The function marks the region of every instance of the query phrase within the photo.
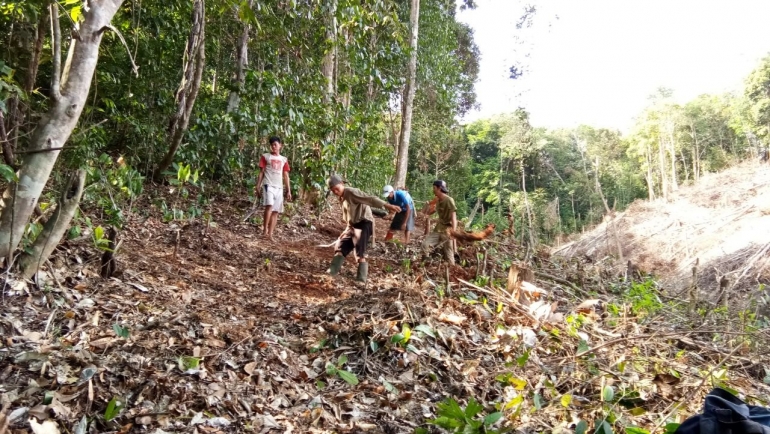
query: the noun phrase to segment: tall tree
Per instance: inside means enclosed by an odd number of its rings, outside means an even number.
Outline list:
[[[239,8],[239,15],[242,26],[236,49],[236,66],[232,81],[232,88],[228,97],[227,113],[231,113],[237,109],[240,101],[240,95],[244,87],[246,76],[246,69],[248,65],[248,49],[251,26],[249,18],[253,17],[251,16],[254,0],[250,0],[246,3],[242,3]]]
[[[420,0],[411,0],[410,17],[410,56],[407,71],[407,78],[402,103],[402,119],[396,167],[395,182],[396,186],[402,187],[406,185],[406,178],[408,167],[408,161],[412,122],[413,106],[416,89],[416,81],[417,67],[419,18]]]
[[[194,0],[190,33],[183,57],[183,65],[182,78],[176,94],[177,109],[171,119],[168,130],[170,139],[168,152],[158,164],[153,174],[153,178],[158,181],[162,178],[162,174],[172,163],[177,150],[187,130],[192,112],[200,87],[203,71],[205,67],[205,0]]]
[[[40,120],[35,129],[28,152],[22,162],[17,181],[10,184],[3,195],[4,208],[0,217],[0,257],[8,257],[15,249],[21,239],[28,221],[61,151],[77,124],[86,102],[99,55],[99,48],[104,34],[110,27],[110,23],[123,0],[105,0],[98,2],[90,2],[90,7],[82,13],[82,22],[76,22],[66,62],[62,69],[61,60],[62,34],[59,23],[59,5],[55,2],[49,7],[53,32],[53,67],[50,94],[51,99],[48,111]]]

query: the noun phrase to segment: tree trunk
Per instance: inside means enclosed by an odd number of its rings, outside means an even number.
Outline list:
[[[673,131],[675,127],[672,125],[669,130],[669,152],[671,159],[671,186],[672,192],[678,190],[678,178],[676,160],[676,145],[674,136]]]
[[[72,175],[59,200],[55,211],[47,221],[42,231],[35,240],[30,253],[23,253],[19,260],[20,269],[24,278],[30,278],[37,272],[41,264],[45,262],[56,247],[69,227],[71,221],[75,214],[83,192],[86,176],[86,170],[80,169]]]
[[[530,250],[535,248],[535,238],[533,232],[533,222],[532,213],[528,199],[528,195],[526,187],[525,172],[523,163],[523,159],[520,163],[520,165],[522,176],[522,190],[524,197],[525,206],[526,214],[528,225],[528,242],[529,240],[528,253]]]
[[[481,204],[481,199],[477,197],[477,201],[471,213],[469,214],[467,224],[466,222],[465,229],[466,231],[470,229],[480,206]]]
[[[694,126],[691,125],[692,136],[693,142],[693,178],[696,183],[699,179],[700,171],[700,159],[698,146],[698,142],[696,132]]]
[[[668,197],[668,190],[669,188],[668,183],[668,179],[666,166],[664,146],[663,147],[662,139],[659,139],[658,148],[658,152],[659,168],[661,180],[661,194],[665,201]]]
[[[654,179],[652,167],[653,162],[652,159],[652,151],[649,142],[645,140],[646,144],[646,151],[645,155],[647,168],[647,172],[645,178],[647,182],[648,190],[648,200],[655,200],[654,183]]]
[[[410,21],[411,32],[410,33],[410,60],[409,60],[407,81],[402,106],[402,123],[399,141],[398,153],[396,166],[395,185],[405,186],[408,166],[408,153],[410,142],[413,105],[416,88],[416,75],[418,40],[419,12],[420,0],[411,0]]]
[[[248,64],[248,49],[250,26],[247,22],[243,22],[243,27],[241,35],[239,39],[237,50],[237,62],[235,74],[233,80],[233,90],[229,93],[228,102],[227,113],[231,113],[237,109],[239,105],[240,95],[245,84],[245,71]],[[247,2],[250,9],[253,5],[253,0]]]
[[[175,154],[187,130],[191,114],[200,86],[203,70],[205,66],[205,5],[204,0],[194,0],[191,31],[183,58],[184,67],[181,83],[176,95],[176,100],[178,105],[176,113],[172,117],[169,127],[170,145],[168,152],[160,162],[154,171],[153,178],[156,182],[161,181],[163,172],[171,165]]]
[[[8,142],[7,146],[3,144],[4,159],[7,164],[13,166],[15,161],[13,153],[17,148],[19,136],[24,134],[23,128],[29,109],[29,101],[24,102],[19,95],[15,95],[9,102],[8,119],[8,127],[4,129],[3,134]],[[46,29],[51,26],[48,11],[42,11],[39,17],[38,23],[35,29],[33,46],[30,60],[24,82],[23,90],[29,99],[33,91],[46,34]],[[5,128],[1,124],[0,128]]]
[[[683,164],[682,168],[684,173],[684,182],[688,181],[690,176],[689,171],[684,152],[684,150],[680,148],[679,153],[680,151],[680,156],[682,160]]]
[[[98,59],[99,49],[103,33],[123,1],[119,0],[103,0],[99,2],[90,2],[90,8],[84,12],[84,19],[79,25],[78,38],[72,39],[67,60],[62,73],[61,62],[61,34],[59,26],[57,4],[51,4],[51,20],[54,31],[53,40],[53,67],[50,104],[48,112],[43,116],[37,126],[31,139],[29,149],[33,151],[43,151],[26,154],[18,174],[19,181],[9,185],[3,196],[4,207],[0,221],[0,257],[8,257],[15,249],[22,237],[27,222],[49,177],[61,149],[65,144],[76,125],[86,101]]]
[[[595,186],[596,190],[600,197],[604,206],[606,213],[610,215],[611,211],[602,190],[599,178],[599,159],[600,158],[596,157],[595,162]]]
[[[0,149],[2,149],[4,162],[9,166],[13,166],[14,162],[14,155],[11,143],[6,133],[3,113],[4,112],[0,111]]]
[[[326,30],[325,34],[326,42],[329,45],[322,61],[322,73],[325,79],[325,90],[324,97],[327,104],[331,102],[335,93],[335,66],[337,54],[337,29],[336,17],[337,1],[332,0],[327,3],[328,10],[326,17]]]

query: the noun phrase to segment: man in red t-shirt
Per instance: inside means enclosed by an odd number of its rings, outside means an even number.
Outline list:
[[[257,195],[263,199],[264,211],[263,235],[272,240],[273,231],[277,221],[278,214],[283,212],[284,182],[286,187],[285,193],[288,201],[292,201],[290,186],[289,173],[290,169],[287,158],[279,154],[283,145],[279,137],[274,136],[269,139],[271,149],[271,153],[266,153],[261,156],[259,165],[261,169],[256,185]]]

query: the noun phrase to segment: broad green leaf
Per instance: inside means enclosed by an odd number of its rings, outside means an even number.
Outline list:
[[[18,182],[18,177],[13,168],[5,164],[0,164],[0,176],[6,180],[6,182]]]
[[[347,355],[343,354],[339,356],[337,364],[337,367],[341,367],[347,363],[348,361]]]
[[[414,328],[414,332],[415,331],[421,332],[433,338],[436,338],[435,332],[433,330],[430,326],[424,324],[420,324]]]
[[[320,380],[316,380],[316,381],[315,385],[318,390],[322,390],[326,387],[326,383]]]
[[[580,420],[577,424],[575,430],[575,434],[584,434],[587,432],[588,426],[587,422],[584,420]]]
[[[427,429],[420,427],[416,428],[415,427],[414,434],[429,434],[429,432]]]
[[[182,356],[180,359],[180,367],[183,371],[187,371],[192,369],[196,369],[199,367],[201,359],[196,357]]]
[[[598,423],[596,428],[594,432],[594,434],[613,434],[614,432],[611,426],[606,420],[603,420],[599,423]]]
[[[113,329],[115,332],[117,336],[124,338],[128,338],[130,333],[128,328],[127,327],[123,327],[119,324],[118,323],[114,323],[113,325]]]
[[[325,367],[327,375],[335,375],[338,371],[337,367],[332,363],[328,362],[327,362]]]
[[[116,397],[113,397],[108,404],[104,414],[104,419],[109,422],[113,419],[119,414],[123,407],[123,402]]]
[[[572,399],[572,395],[570,394],[566,394],[562,396],[560,401],[562,406],[566,408],[571,404]]]
[[[606,402],[610,402],[613,400],[614,396],[614,388],[611,386],[604,386],[602,392],[602,399]]]
[[[464,413],[467,418],[472,418],[476,416],[483,408],[474,398],[470,398],[470,399]]]
[[[94,230],[94,237],[97,242],[103,239],[104,237],[104,230],[102,226],[97,226]]]
[[[536,409],[537,410],[538,410],[542,409],[543,405],[543,399],[541,394],[537,393],[535,393],[533,397],[533,402]]]
[[[633,426],[630,426],[625,428],[625,430],[626,434],[651,434],[648,430],[641,428]]]
[[[406,346],[406,350],[410,352],[412,352],[416,354],[422,354],[422,351],[413,345],[411,344],[407,344]]]
[[[503,413],[501,412],[496,412],[488,415],[484,418],[484,425],[486,426],[490,426],[496,422],[502,417]]]
[[[404,335],[400,333],[398,333],[391,337],[391,342],[394,343],[400,343],[404,341]]]
[[[337,373],[341,379],[342,379],[348,383],[355,386],[359,383],[359,381],[357,377],[354,373],[350,372],[349,371],[340,369]]]
[[[586,341],[581,339],[579,342],[577,351],[578,353],[579,354],[584,353],[590,350],[590,348],[587,343]]]
[[[665,434],[674,434],[678,428],[681,424],[679,423],[667,423],[665,426]]]
[[[530,351],[525,351],[523,354],[516,359],[516,362],[519,367],[524,367],[528,360],[530,355]]]
[[[463,422],[462,423],[462,419],[448,417],[446,416],[441,416],[429,422],[442,428],[449,429],[459,428]]]
[[[381,379],[381,382],[386,390],[390,393],[397,394],[399,393],[399,390],[393,385],[384,379]]]
[[[443,401],[437,404],[438,412],[438,416],[444,416],[460,420],[464,419],[465,415],[463,411],[460,407],[458,403],[452,398],[448,398]]]

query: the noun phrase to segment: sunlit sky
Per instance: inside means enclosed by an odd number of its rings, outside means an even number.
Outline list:
[[[515,25],[522,13],[524,2],[517,0],[476,0],[478,7],[474,10],[458,12],[458,19],[472,26],[481,55],[479,80],[476,87],[480,109],[465,116],[464,122],[511,111],[520,106],[529,110],[533,125],[552,128],[576,126],[582,124],[628,130],[648,102],[648,97],[660,87],[672,88],[676,101],[685,102],[701,94],[741,90],[746,76],[770,50],[770,0],[558,0],[532,1],[539,6],[531,27],[516,31]],[[525,76],[515,81],[508,78],[508,68],[517,61],[525,67]]]

